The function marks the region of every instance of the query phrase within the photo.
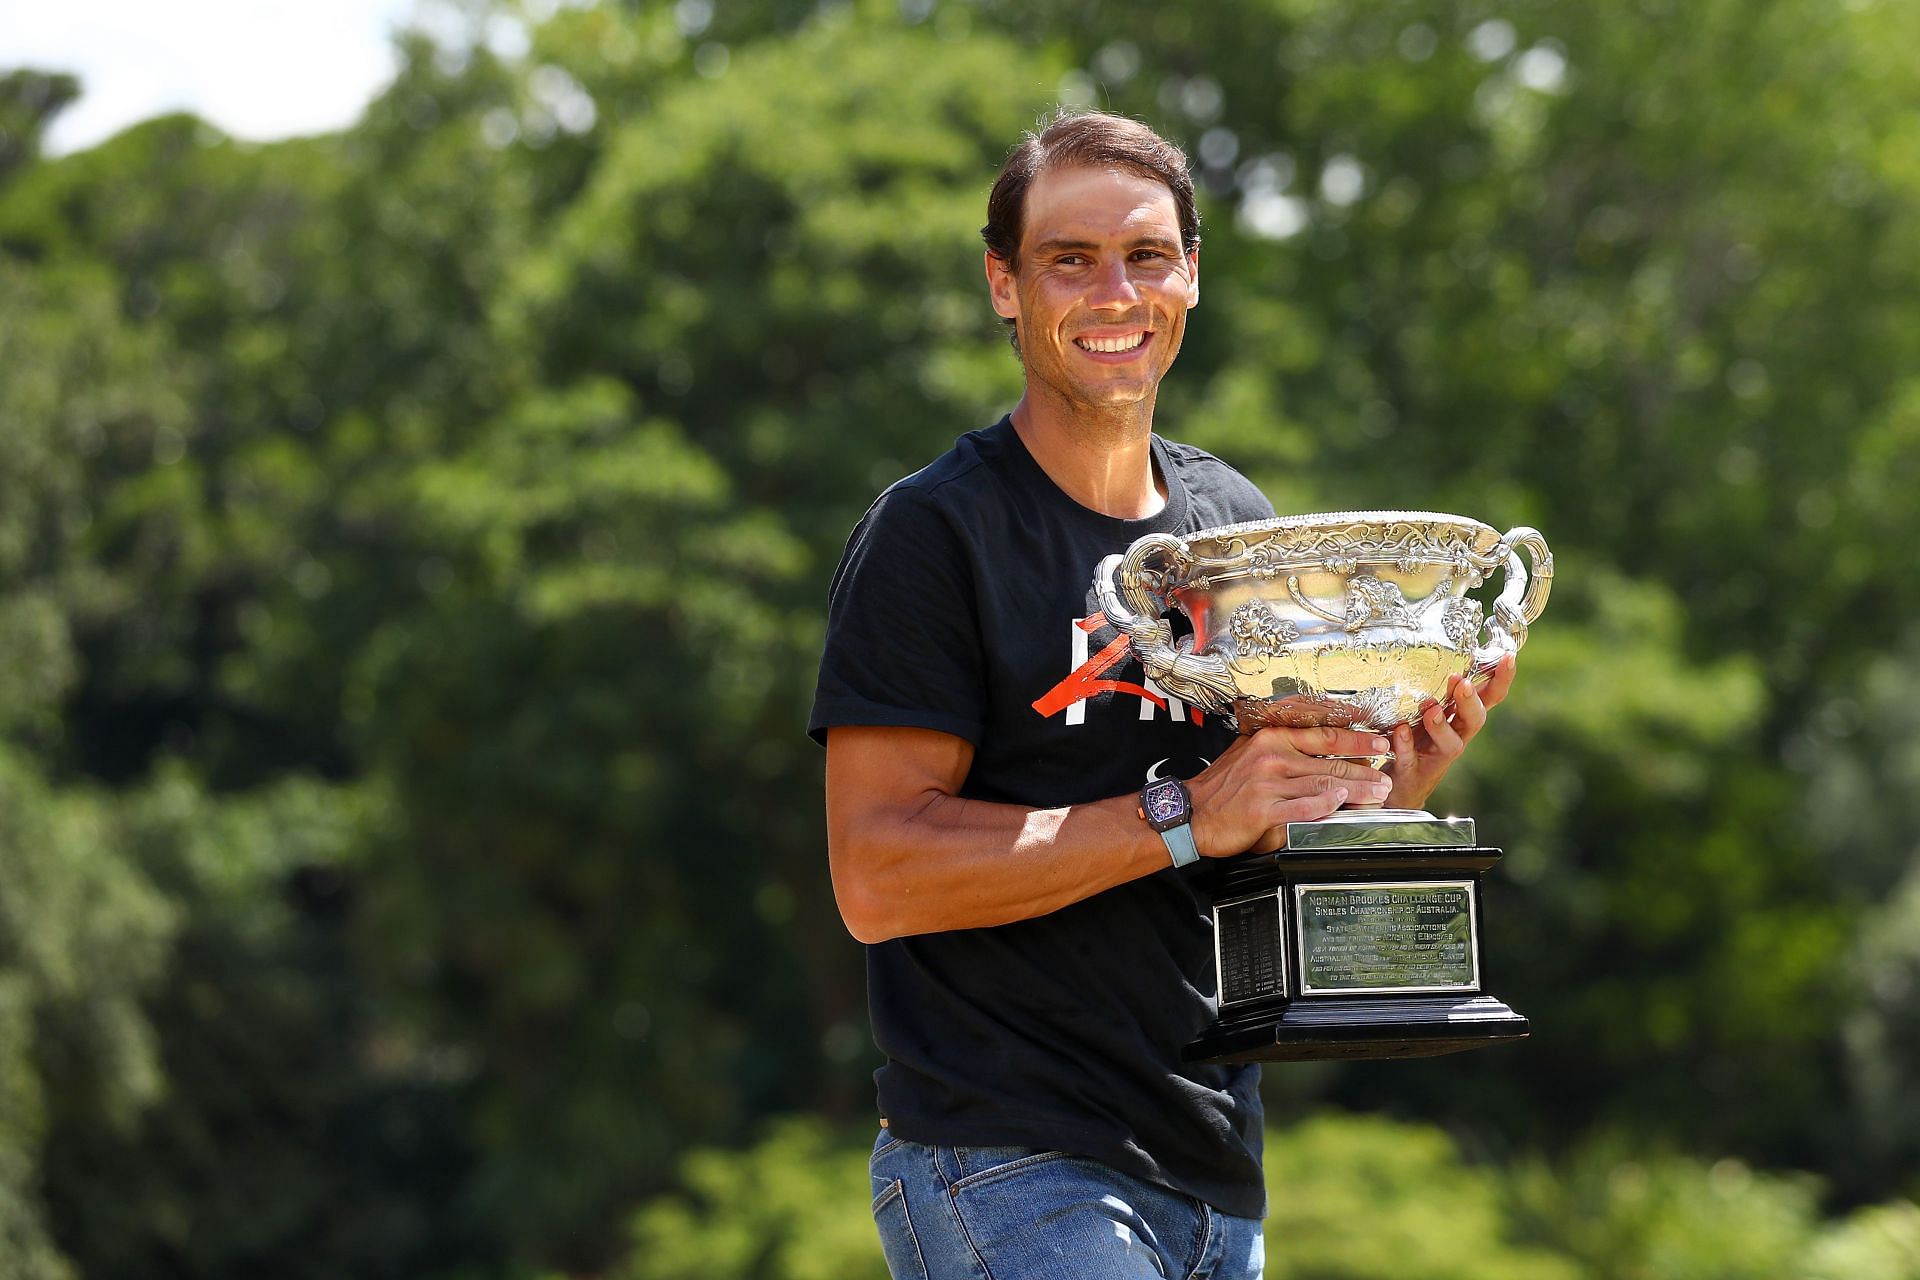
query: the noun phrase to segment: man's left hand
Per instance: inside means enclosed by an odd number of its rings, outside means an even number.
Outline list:
[[[1392,734],[1394,760],[1386,769],[1394,784],[1384,803],[1388,807],[1422,809],[1436,785],[1486,723],[1488,710],[1503,700],[1511,688],[1517,663],[1511,654],[1498,661],[1484,689],[1477,689],[1467,676],[1453,676],[1450,713],[1439,702],[1426,707],[1419,725],[1399,725]]]

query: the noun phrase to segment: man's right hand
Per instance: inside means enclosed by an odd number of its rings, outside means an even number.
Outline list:
[[[1287,823],[1325,818],[1346,803],[1371,804],[1384,799],[1393,785],[1387,775],[1356,760],[1327,757],[1384,755],[1392,750],[1389,740],[1372,732],[1347,729],[1268,727],[1237,739],[1209,768],[1188,781],[1193,816],[1190,823],[1199,853],[1208,857],[1227,857],[1250,851],[1269,852],[1284,847]]]

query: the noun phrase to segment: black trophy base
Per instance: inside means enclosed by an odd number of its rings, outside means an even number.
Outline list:
[[[1293,1002],[1284,1007],[1221,1021],[1183,1050],[1187,1061],[1215,1063],[1370,1059],[1436,1056],[1525,1038],[1529,1033],[1529,1021],[1498,999],[1484,995],[1425,995],[1421,996],[1329,998]]]
[[[1362,842],[1242,856],[1210,867],[1194,886],[1212,900],[1219,1002],[1216,1021],[1183,1050],[1187,1061],[1216,1063],[1425,1057],[1487,1047],[1528,1037],[1529,1021],[1486,991],[1481,970],[1482,878],[1501,857],[1500,850],[1477,845]]]

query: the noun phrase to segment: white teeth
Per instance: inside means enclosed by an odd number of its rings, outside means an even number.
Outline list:
[[[1105,338],[1082,337],[1075,340],[1082,348],[1093,352],[1108,353],[1118,353],[1134,349],[1143,343],[1147,336],[1144,331],[1123,337]]]

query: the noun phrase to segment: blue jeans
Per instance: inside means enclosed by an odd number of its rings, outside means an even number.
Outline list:
[[[874,1215],[893,1280],[1259,1280],[1264,1270],[1262,1222],[1226,1215],[1190,1197],[1122,1173],[1096,1161],[1055,1152],[1015,1147],[930,1147],[893,1138],[883,1129],[870,1159]]]

